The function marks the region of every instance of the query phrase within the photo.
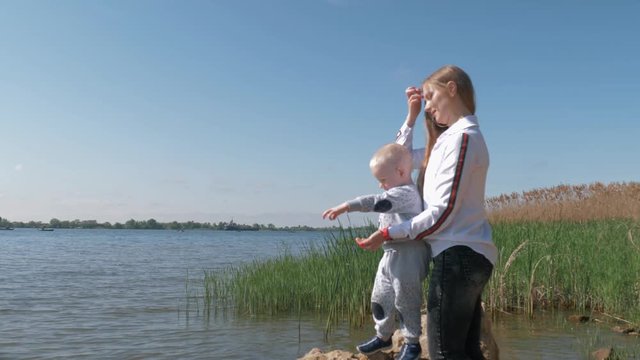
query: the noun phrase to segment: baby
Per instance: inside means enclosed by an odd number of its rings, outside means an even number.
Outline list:
[[[399,359],[417,359],[421,351],[419,340],[421,328],[422,283],[426,276],[430,259],[430,246],[424,241],[406,240],[408,241],[388,241],[383,244],[384,253],[379,263],[371,296],[371,305],[375,324],[376,336],[357,347],[358,351],[366,355],[370,355],[384,349],[392,348],[391,338],[396,326],[396,316],[399,317],[401,330],[405,340]],[[378,229],[383,229],[391,225],[401,223],[422,212],[422,200],[411,178],[412,158],[408,149],[398,144],[387,144],[376,152],[370,162],[371,170],[384,192],[379,194],[360,196],[325,211],[322,217],[333,220],[342,213],[355,211],[380,213]]]

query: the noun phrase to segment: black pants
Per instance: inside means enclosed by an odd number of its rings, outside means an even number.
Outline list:
[[[480,347],[481,315],[481,297],[483,290],[491,275],[494,266],[485,257],[466,246],[454,246],[437,255],[433,260],[434,264],[429,285],[428,300],[428,320],[427,324],[429,355],[431,360],[446,359],[484,359]]]

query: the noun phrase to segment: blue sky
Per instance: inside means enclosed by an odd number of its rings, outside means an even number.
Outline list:
[[[492,156],[486,196],[564,184],[640,180],[638,140],[640,133],[640,71],[638,67],[639,1],[370,1],[366,0],[182,1],[0,1],[0,216],[16,221],[62,219],[120,222],[153,218],[159,221],[228,221],[320,226],[332,224],[321,219],[322,211],[347,199],[380,191],[368,168],[369,157],[379,146],[392,140],[406,113],[404,91],[444,64],[458,64],[470,74],[476,88],[477,113]],[[425,144],[420,126],[416,143]],[[361,217],[350,217],[359,226]]]

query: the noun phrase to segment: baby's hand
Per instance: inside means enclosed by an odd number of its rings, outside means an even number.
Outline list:
[[[378,230],[372,234],[367,238],[362,238],[356,237],[355,240],[359,247],[365,250],[374,251],[378,249],[384,242],[384,238],[381,231]]]
[[[330,220],[334,220],[341,214],[347,211],[349,206],[345,203],[342,204],[324,211],[322,216],[324,220],[327,216]]]

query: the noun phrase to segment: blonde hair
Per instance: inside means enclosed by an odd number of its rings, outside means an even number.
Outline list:
[[[454,65],[445,65],[433,73],[423,81],[423,86],[428,84],[440,87],[444,87],[450,81],[454,82],[457,87],[457,93],[460,98],[471,114],[475,114],[476,108],[474,87],[470,78],[466,72],[460,68]]]
[[[424,111],[425,121],[425,127],[427,131],[427,143],[425,147],[425,152],[416,183],[420,195],[424,198],[424,179],[426,170],[432,150],[435,145],[437,138],[447,129],[436,125],[435,122],[428,112]]]
[[[460,68],[454,65],[445,65],[433,73],[423,81],[422,85],[432,85],[444,88],[449,81],[453,81],[457,87],[457,93],[464,105],[469,110],[471,114],[475,114],[476,107],[475,98],[475,94],[472,82],[470,78],[466,72]],[[426,168],[428,164],[430,155],[437,139],[446,129],[435,125],[433,120],[427,112],[425,112],[425,122],[428,135],[427,144],[425,148],[425,152],[424,159],[419,172],[417,182],[417,186],[421,195],[424,196],[424,179]]]
[[[384,166],[394,165],[403,170],[410,172],[412,166],[411,155],[408,149],[401,145],[395,143],[391,143],[383,146],[376,151],[372,157],[369,164],[371,169],[378,168]]]

